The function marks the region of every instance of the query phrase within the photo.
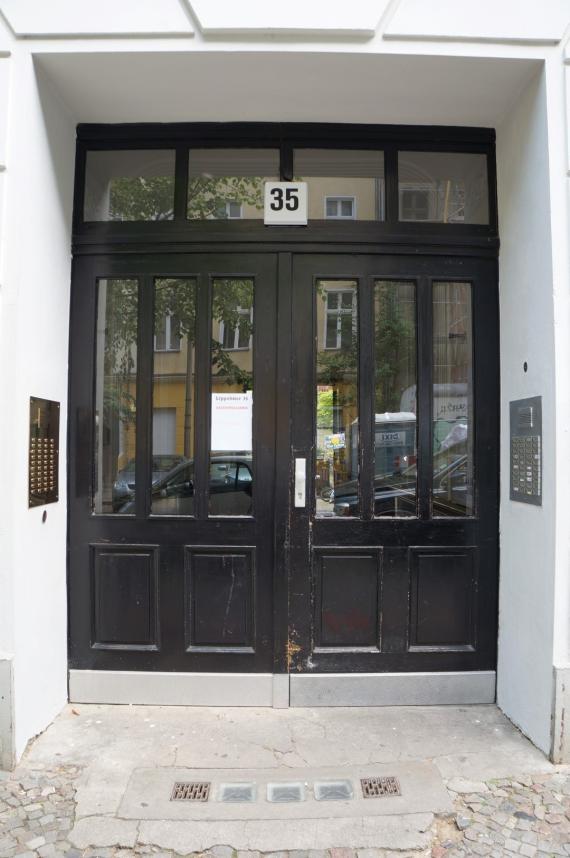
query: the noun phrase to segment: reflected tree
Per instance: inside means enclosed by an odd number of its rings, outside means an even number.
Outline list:
[[[165,221],[172,220],[174,216],[174,176],[155,176],[153,177],[121,177],[112,179],[109,186],[109,218],[114,221]],[[227,177],[215,178],[201,176],[189,179],[187,201],[187,219],[192,220],[201,220],[224,219],[228,217],[227,203],[234,202],[243,205],[249,205],[261,211],[263,204],[263,178],[253,177]]]
[[[415,305],[412,290],[409,296],[404,296],[401,289],[414,290],[413,284],[404,283],[381,283],[376,286],[375,295],[375,407],[377,412],[400,412],[401,397],[404,389],[416,379]]]

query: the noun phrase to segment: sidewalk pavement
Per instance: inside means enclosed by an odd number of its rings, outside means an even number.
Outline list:
[[[278,858],[373,858],[384,855],[460,858],[471,855],[511,856],[570,856],[570,767],[554,766],[516,730],[495,706],[292,709],[220,709],[169,707],[69,705],[45,733],[33,742],[14,774],[0,774],[0,857],[125,858],[136,855],[174,856],[207,853],[214,858],[259,858],[260,853]],[[211,783],[208,802],[170,802],[172,784],[179,780]],[[395,777],[402,794],[363,798],[361,777]],[[350,784],[350,799],[318,802],[318,785],[337,780]],[[271,803],[265,796],[268,782],[301,790],[302,802]],[[251,784],[253,802],[221,803],[223,785]]]

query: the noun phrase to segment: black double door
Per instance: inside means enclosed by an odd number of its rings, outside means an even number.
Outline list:
[[[492,670],[495,664],[498,515],[498,330],[495,262],[475,258],[283,252],[88,256],[76,259],[72,297],[70,411],[70,667],[77,669],[249,673]]]

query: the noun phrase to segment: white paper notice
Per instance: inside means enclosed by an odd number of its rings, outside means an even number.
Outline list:
[[[252,416],[253,406],[252,391],[244,393],[212,393],[211,430],[211,451],[252,451]]]

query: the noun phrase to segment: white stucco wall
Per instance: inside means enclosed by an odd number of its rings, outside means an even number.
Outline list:
[[[14,695],[15,751],[19,757],[29,739],[44,728],[65,703],[67,694],[66,529],[66,419],[70,261],[70,220],[73,186],[74,126],[57,96],[44,84],[38,84],[29,50],[15,43],[11,63],[18,94],[12,101],[7,135],[1,281],[2,287],[0,401],[10,404],[9,420],[2,420],[2,460],[2,485],[0,519],[4,525],[2,547],[3,586],[7,582],[9,616],[2,634],[2,647],[14,653]],[[33,395],[61,401],[59,503],[29,511],[27,504],[27,461],[29,430],[29,397]],[[47,521],[42,523],[43,509],[47,509]]]
[[[498,698],[499,705],[545,752],[549,752],[552,685],[553,605],[555,561],[555,401],[553,286],[551,247],[549,175],[545,77],[544,70],[531,83],[497,132],[499,223],[501,240],[500,275],[502,441],[501,446],[501,488]],[[543,425],[543,506],[537,507],[510,501],[509,400],[542,395]],[[529,364],[527,374],[522,367],[525,361]]]

